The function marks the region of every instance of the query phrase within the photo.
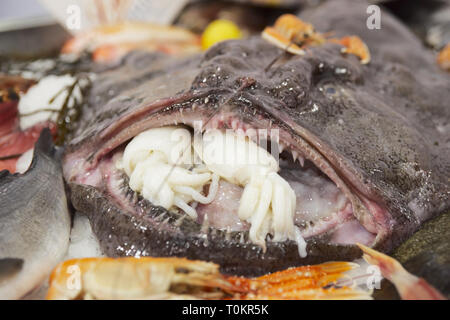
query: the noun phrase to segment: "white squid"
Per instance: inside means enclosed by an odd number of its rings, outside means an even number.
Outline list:
[[[298,229],[294,224],[294,217],[296,205],[296,195],[288,183],[278,174],[279,168],[278,163],[272,155],[245,136],[232,131],[209,130],[204,133],[201,139],[192,139],[190,132],[186,128],[172,126],[147,130],[135,137],[126,147],[119,168],[123,169],[130,178],[129,186],[154,204],[170,209],[177,207],[194,219],[198,216],[192,202],[207,204],[213,201],[217,192],[219,178],[244,188],[240,201],[238,213],[239,218],[250,223],[249,237],[252,242],[259,245],[265,250],[266,246],[265,240],[268,233],[273,234],[273,241],[284,241],[290,239],[298,242],[300,256],[306,256],[306,245]],[[205,184],[210,184],[208,195],[203,195],[202,191]],[[193,166],[194,155],[204,163]]]
[[[306,255],[304,248],[304,241],[294,224],[294,217],[296,205],[296,197],[295,193],[288,183],[276,172],[280,169],[277,162],[271,154],[244,135],[232,131],[208,130],[203,135],[203,139],[194,145],[195,150],[209,170],[227,181],[244,187],[238,211],[239,218],[251,224],[249,235],[251,241],[259,245],[265,249],[265,240],[268,233],[273,234],[273,241],[283,241],[290,239],[298,241],[302,256]]]
[[[176,207],[182,210],[192,218],[197,220],[197,213],[194,207],[188,204],[194,201],[205,204],[212,202],[217,191],[219,178],[216,174],[209,172],[202,172],[201,166],[189,171],[192,163],[191,133],[185,128],[171,126],[167,127],[151,129],[141,133],[130,142],[125,149],[121,162],[116,165],[125,171],[129,178],[129,185],[131,189],[139,193],[154,204],[169,209]],[[209,192],[207,196],[201,193],[205,184],[210,184]]]

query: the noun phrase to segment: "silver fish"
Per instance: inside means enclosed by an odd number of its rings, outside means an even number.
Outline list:
[[[49,130],[44,130],[36,144],[32,164],[25,174],[11,174],[7,171],[0,172],[0,261],[2,266],[0,270],[0,299],[16,299],[21,297],[44,281],[51,271],[64,256],[68,247],[71,222],[67,204],[58,153],[53,146],[52,140]],[[23,260],[19,267],[17,262]]]

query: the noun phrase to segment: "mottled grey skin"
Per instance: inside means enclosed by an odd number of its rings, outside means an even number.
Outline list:
[[[411,273],[426,280],[448,298],[450,299],[450,211],[443,214],[425,223],[422,228],[396,249],[392,252],[392,256],[396,259]],[[398,293],[393,285],[387,281],[383,281],[381,285],[381,290],[374,290],[374,299],[399,299]]]
[[[403,239],[420,225],[422,221],[449,207],[450,149],[450,108],[449,104],[450,76],[438,68],[435,62],[435,57],[431,52],[424,49],[420,41],[397,21],[385,12],[382,13],[382,24],[380,30],[370,30],[364,27],[366,21],[365,4],[356,5],[354,1],[331,1],[310,12],[304,12],[302,17],[313,23],[320,30],[336,30],[335,35],[356,34],[364,40],[370,49],[373,59],[367,68],[360,68],[363,72],[354,71],[351,83],[347,83],[350,93],[339,95],[337,101],[322,109],[323,113],[300,123],[345,158],[346,166],[353,167],[357,176],[374,199],[379,198],[394,216],[396,221],[392,228]],[[336,117],[342,117],[346,126],[336,126]],[[349,6],[359,14],[348,13]],[[417,206],[415,213],[410,207]]]
[[[0,283],[0,299],[19,299],[42,282],[65,255],[69,243],[70,221],[60,163],[60,157],[54,149],[50,133],[47,128],[42,133],[35,146],[34,156],[31,166],[25,174],[11,174],[7,171],[0,171],[0,261],[4,266],[0,271],[0,277],[9,269],[8,273]],[[23,260],[23,264],[17,264],[18,259]]]
[[[435,66],[434,58],[404,26],[387,14],[382,13],[382,30],[367,30],[366,25],[366,4],[356,1],[331,1],[303,13],[302,17],[317,26],[320,31],[335,31],[334,36],[359,35],[371,50],[372,59],[369,65],[361,65],[357,57],[340,53],[340,46],[332,44],[309,48],[305,56],[282,55],[281,50],[259,38],[247,40],[224,42],[213,47],[203,55],[179,62],[158,55],[148,56],[136,54],[129,57],[124,66],[100,76],[93,88],[90,108],[85,110],[80,128],[68,147],[65,161],[80,159],[79,168],[65,170],[65,176],[71,187],[71,197],[75,208],[87,214],[105,252],[109,255],[174,255],[215,261],[221,264],[226,273],[258,274],[295,265],[341,259],[354,259],[360,252],[353,246],[328,245],[326,235],[308,241],[308,258],[299,259],[294,242],[276,243],[269,241],[266,253],[248,242],[248,235],[232,234],[227,238],[224,233],[212,230],[203,235],[199,226],[184,220],[180,226],[174,225],[177,215],[139,200],[138,205],[149,209],[145,216],[126,211],[109,196],[101,185],[94,188],[76,184],[77,176],[93,168],[117,146],[131,138],[137,132],[149,128],[166,115],[197,115],[199,119],[204,119],[216,112],[226,112],[255,127],[266,126],[268,118],[273,126],[287,132],[302,148],[318,152],[359,199],[366,199],[378,205],[381,212],[375,220],[362,205],[352,207],[358,220],[374,219],[378,234],[375,245],[377,249],[389,252],[419,228],[424,221],[449,208],[449,129],[450,109],[448,105],[450,77]],[[282,57],[268,71],[264,69],[277,57]]]

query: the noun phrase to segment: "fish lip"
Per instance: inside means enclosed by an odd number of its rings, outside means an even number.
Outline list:
[[[138,115],[147,114],[144,118],[133,124],[144,124],[138,131],[131,134],[134,130],[129,127],[116,131],[110,128],[100,134],[101,147],[89,155],[85,164],[85,169],[90,170],[96,166],[102,157],[108,154],[140,132],[155,127],[178,124],[185,124],[193,127],[193,121],[200,120],[207,120],[207,125],[204,129],[216,128],[235,129],[234,126],[243,129],[249,128],[257,129],[270,127],[272,129],[277,128],[287,137],[285,141],[291,144],[296,151],[303,154],[305,158],[311,161],[331,179],[345,194],[352,203],[354,216],[369,232],[377,234],[376,242],[380,241],[379,237],[385,237],[388,224],[384,216],[375,220],[375,215],[370,212],[368,204],[377,204],[377,208],[386,213],[383,205],[378,205],[379,201],[373,199],[372,194],[367,194],[366,190],[360,190],[353,184],[351,179],[336,164],[336,157],[330,157],[330,150],[332,155],[336,154],[330,149],[325,153],[326,144],[318,139],[312,139],[305,129],[296,124],[288,123],[276,115],[260,107],[249,107],[240,113],[241,108],[228,104],[215,109],[211,118],[206,115],[212,111],[207,105],[189,101],[205,101],[211,97],[211,92],[199,94],[183,94],[176,98],[171,98],[169,104],[165,101],[157,102],[157,109],[153,105],[149,113],[144,107]],[[114,139],[119,135],[126,131],[127,135],[122,135],[120,140]],[[127,122],[135,118],[128,115]],[[69,175],[69,181],[74,178]],[[309,154],[304,151],[309,149]],[[116,137],[112,135],[116,132]]]
[[[311,245],[306,258],[299,257],[295,241],[277,242],[267,241],[267,252],[263,253],[262,248],[250,242],[240,242],[243,232],[230,232],[226,238],[224,230],[212,230],[206,234],[193,233],[182,226],[176,227],[176,231],[169,230],[160,227],[170,225],[164,221],[160,221],[153,226],[148,227],[139,220],[110,201],[101,191],[94,187],[75,183],[69,183],[72,202],[76,208],[83,208],[91,223],[94,232],[99,239],[100,245],[104,253],[109,257],[132,256],[170,256],[187,257],[193,260],[204,260],[218,263],[224,273],[232,275],[251,276],[261,275],[300,265],[310,265],[330,261],[351,261],[361,257],[361,252],[356,245],[326,243],[320,239],[306,239],[307,243]],[[95,202],[86,202],[86,198],[95,199]],[[137,241],[133,241],[134,237],[139,237]]]
[[[127,125],[132,126],[135,119],[139,117],[146,119],[150,117],[167,116],[179,110],[195,110],[196,103],[202,99],[209,99],[209,97],[229,92],[227,90],[195,90],[192,92],[185,92],[180,94],[175,97],[164,99],[160,99],[148,105],[144,106],[138,110],[134,110],[133,113],[125,114],[117,121],[115,125],[109,127],[99,133],[98,137],[95,137],[93,143],[94,147],[87,150],[83,153],[90,164],[85,169],[90,169],[96,166],[99,159],[114,149],[119,145],[125,141],[132,138],[133,136],[126,137],[118,144],[109,145],[110,141],[116,136],[125,130],[129,129]],[[75,149],[79,143],[83,143],[84,141],[69,144],[65,153],[69,154]],[[189,106],[184,105],[189,103]]]

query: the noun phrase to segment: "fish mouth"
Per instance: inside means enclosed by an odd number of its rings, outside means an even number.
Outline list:
[[[180,126],[193,130],[199,121],[202,125],[201,131],[212,129],[239,131],[245,133],[251,130],[267,130],[266,145],[275,146],[280,166],[279,175],[286,180],[295,192],[297,203],[294,219],[294,223],[305,240],[314,242],[318,239],[330,244],[349,245],[360,243],[372,246],[386,235],[387,228],[388,213],[381,205],[359,190],[351,182],[355,177],[349,178],[339,170],[339,164],[331,161],[329,156],[292,127],[262,109],[237,108],[229,104],[218,109],[211,105],[212,98],[208,96],[201,98],[195,97],[187,103],[178,103],[172,99],[169,107],[164,103],[147,107],[147,115],[142,118],[142,113],[125,116],[113,126],[100,133],[98,148],[83,157],[88,160],[81,164],[73,154],[66,158],[65,175],[69,182],[100,187],[117,206],[133,215],[148,217],[154,205],[129,186],[129,177],[117,165],[127,144],[140,133],[153,128],[160,128],[168,126]],[[239,239],[237,243],[249,242],[249,222],[239,218],[237,213],[242,187],[222,180],[215,200],[207,204],[195,203],[198,215],[195,219],[187,218],[183,210],[159,210],[159,215],[151,218],[155,221],[173,223],[172,227],[189,230],[200,237],[211,232],[223,233],[225,239]],[[277,131],[278,135],[276,143],[270,140],[272,131]],[[269,231],[266,240],[270,242],[273,238]],[[203,192],[207,195],[207,187]]]

